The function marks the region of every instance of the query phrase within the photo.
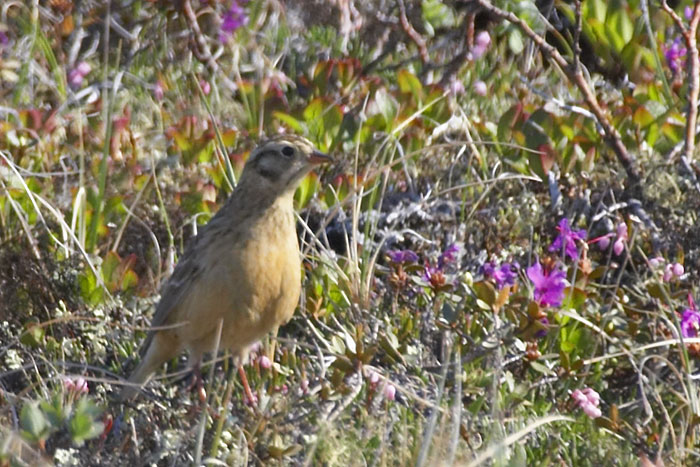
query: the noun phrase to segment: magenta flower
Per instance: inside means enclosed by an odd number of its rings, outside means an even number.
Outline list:
[[[387,255],[392,262],[398,264],[409,263],[413,263],[418,261],[418,255],[411,250],[391,250],[387,252]]]
[[[438,259],[438,268],[441,269],[447,264],[454,262],[457,258],[461,252],[461,248],[456,244],[451,244],[443,252]]]
[[[698,337],[700,333],[700,313],[696,308],[692,296],[688,294],[689,308],[685,309],[683,312],[681,320],[681,333],[684,338]]]
[[[673,74],[676,74],[685,64],[685,59],[683,59],[687,53],[687,49],[681,45],[681,38],[677,37],[673,42],[670,47],[664,47],[664,55],[669,67]]]
[[[576,245],[576,241],[586,241],[586,232],[584,228],[577,231],[571,230],[568,218],[564,217],[560,222],[557,228],[559,230],[559,234],[549,248],[549,252],[557,252],[564,248],[565,255],[575,260],[578,256],[578,251]]]
[[[428,262],[426,261],[423,272],[422,277],[425,281],[429,283],[431,287],[435,289],[439,289],[446,285],[446,279],[441,267],[437,266],[433,266]]]
[[[571,397],[576,401],[576,405],[583,409],[584,413],[591,418],[598,418],[603,414],[599,408],[600,398],[599,394],[594,390],[590,388],[585,388],[582,390],[577,389],[572,392]]]
[[[562,270],[554,269],[550,271],[543,270],[542,265],[538,261],[526,270],[528,277],[532,282],[535,288],[534,293],[534,300],[541,306],[560,306],[563,300],[565,285],[566,273]]]
[[[519,266],[516,262],[510,263],[503,263],[500,267],[496,267],[493,262],[487,262],[482,267],[482,272],[485,276],[494,281],[499,289],[509,286],[514,285]]]
[[[229,39],[234,32],[241,27],[247,24],[248,18],[245,10],[239,1],[234,0],[229,8],[224,15],[220,29],[220,40],[224,42]]]

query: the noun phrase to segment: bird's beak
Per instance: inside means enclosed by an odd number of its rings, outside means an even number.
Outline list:
[[[316,165],[320,164],[329,163],[333,161],[333,159],[327,155],[319,151],[315,150],[308,156],[308,162],[311,164]]]

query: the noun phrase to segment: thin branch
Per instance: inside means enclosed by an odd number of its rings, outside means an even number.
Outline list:
[[[218,73],[220,68],[213,55],[202,33],[190,0],[185,0],[183,4],[183,9],[189,25],[194,35],[199,51],[196,46],[194,49],[198,59],[205,63],[210,69],[213,74],[216,74],[230,91],[237,91],[237,84],[231,80],[223,73]]]
[[[402,27],[408,36],[414,41],[418,48],[421,58],[424,63],[428,63],[428,53],[427,49],[426,42],[421,36],[413,27],[408,20],[406,13],[406,8],[403,0],[398,0],[400,11],[400,19]]]
[[[477,4],[490,13],[515,25],[536,44],[545,57],[549,59],[559,66],[566,75],[577,87],[582,94],[586,103],[602,128],[603,138],[613,151],[626,172],[628,178],[633,185],[638,184],[641,178],[634,160],[623,143],[620,135],[605,111],[601,107],[593,91],[585,79],[581,70],[577,70],[560,54],[556,48],[546,42],[545,38],[534,32],[528,24],[512,13],[503,10],[493,5],[487,0],[474,0]]]
[[[689,83],[688,112],[686,130],[686,158],[690,163],[693,159],[695,144],[695,130],[697,122],[698,104],[698,99],[700,91],[700,56],[697,45],[697,36],[698,26],[700,22],[700,4],[696,3],[693,12],[688,29],[684,34],[686,40],[689,53],[689,64],[688,72],[690,79]]]
[[[689,54],[687,74],[689,78],[688,99],[688,109],[686,119],[685,146],[685,155],[683,163],[687,166],[691,165],[695,149],[695,141],[697,121],[698,105],[698,100],[700,93],[700,55],[697,44],[697,37],[698,27],[700,23],[700,4],[696,3],[694,7],[690,21],[687,26],[674,10],[663,0],[661,4],[662,8],[671,18],[679,29],[684,40]],[[692,170],[689,170],[690,177],[694,175]]]

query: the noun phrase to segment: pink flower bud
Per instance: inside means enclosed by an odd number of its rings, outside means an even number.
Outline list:
[[[622,238],[626,240],[628,237],[628,232],[627,225],[623,222],[621,222],[617,227],[617,234],[618,238]]]
[[[83,77],[90,73],[91,69],[91,67],[87,62],[83,61],[79,63],[78,63],[75,69],[75,71],[82,75]]]
[[[449,86],[449,90],[452,95],[458,95],[463,94],[465,90],[464,85],[462,81],[457,79],[454,79],[450,82]]]
[[[482,31],[477,34],[475,39],[475,43],[472,52],[472,56],[474,60],[478,59],[485,54],[491,42],[490,36],[487,31]]]
[[[474,83],[473,86],[474,93],[480,96],[486,96],[487,92],[487,87],[486,83],[480,80]]]
[[[160,80],[158,80],[155,85],[153,91],[154,98],[158,101],[162,100],[164,96],[164,90]]]
[[[662,265],[665,261],[663,257],[659,256],[652,258],[649,261],[650,266],[655,269]]]
[[[261,368],[268,370],[272,367],[272,363],[268,357],[264,355],[263,355],[258,358],[258,362]]]
[[[673,263],[672,270],[673,274],[679,277],[683,275],[684,273],[684,266],[679,263],[675,263],[674,265]]]
[[[586,415],[590,417],[591,418],[597,418],[601,416],[602,414],[601,410],[599,408],[592,404],[583,404],[581,407]]]
[[[395,399],[396,389],[394,385],[390,383],[386,383],[388,384],[385,387],[384,394],[387,400],[394,401]]]
[[[673,265],[671,264],[667,264],[664,270],[663,279],[663,281],[667,282],[671,280],[673,277]]]
[[[478,46],[483,47],[487,47],[490,45],[491,41],[490,34],[486,31],[480,31],[475,38],[475,45]]]
[[[601,237],[599,241],[597,242],[599,247],[601,250],[605,250],[609,247],[610,243],[610,237],[611,236],[608,235]]]
[[[586,397],[588,401],[596,406],[598,406],[600,402],[600,396],[596,391],[591,388],[584,388],[582,392]]]
[[[199,83],[203,93],[205,96],[209,94],[211,90],[211,86],[208,82],[203,79],[200,79]]]
[[[623,252],[625,244],[624,245],[624,241],[625,240],[620,237],[617,238],[613,245],[613,251],[616,256],[618,256]]]

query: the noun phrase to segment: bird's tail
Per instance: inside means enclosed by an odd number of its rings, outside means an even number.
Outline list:
[[[178,353],[179,349],[174,349],[171,341],[161,335],[156,333],[146,341],[148,345],[141,361],[129,378],[127,383],[123,388],[119,396],[119,400],[124,401],[132,398],[139,392],[141,388],[149,379],[154,372],[167,360]]]

